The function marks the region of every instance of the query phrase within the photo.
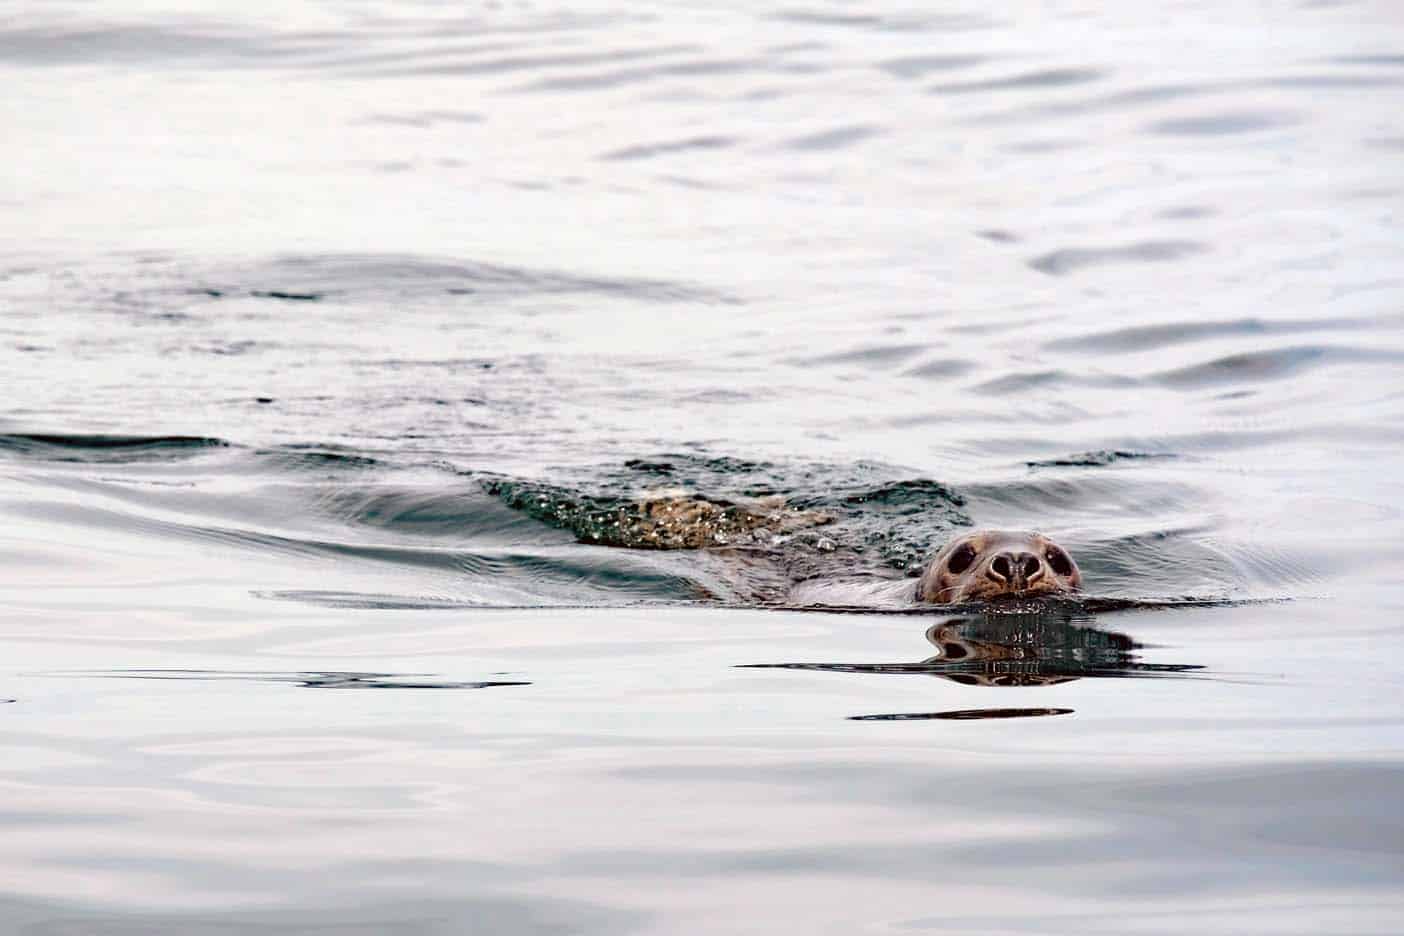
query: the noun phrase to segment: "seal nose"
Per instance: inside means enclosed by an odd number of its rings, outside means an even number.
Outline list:
[[[1044,565],[1036,554],[1025,552],[1004,552],[996,555],[991,561],[986,571],[987,576],[993,580],[1007,585],[1014,590],[1021,590],[1044,577]]]

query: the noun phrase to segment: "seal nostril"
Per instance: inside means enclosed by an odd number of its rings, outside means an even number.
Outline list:
[[[1022,568],[1025,578],[1032,580],[1041,572],[1041,565],[1037,557],[1026,553],[1022,560]]]
[[[1006,580],[1012,576],[1013,568],[1011,561],[1006,555],[998,555],[991,563],[990,569],[998,576]]]

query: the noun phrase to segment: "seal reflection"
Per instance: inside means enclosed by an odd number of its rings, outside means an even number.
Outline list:
[[[1192,664],[1145,663],[1139,657],[1142,646],[1126,634],[1097,627],[1089,615],[1044,611],[1027,613],[993,612],[941,621],[925,630],[925,638],[937,653],[918,662],[880,663],[788,663],[748,664],[748,668],[774,668],[874,675],[933,675],[969,686],[1006,688],[1051,686],[1083,678],[1173,677],[1190,675],[1204,667]],[[1072,708],[982,708],[930,713],[902,713],[852,716],[853,720],[897,720],[1006,718],[1069,714]]]

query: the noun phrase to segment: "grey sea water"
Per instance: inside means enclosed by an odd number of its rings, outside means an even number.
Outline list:
[[[786,4],[0,3],[0,634],[0,933],[86,933],[1394,933],[1404,906],[1404,532],[1404,8],[1393,2]],[[1077,556],[1095,603],[1019,614],[942,613],[873,597],[969,525],[1041,528]],[[648,541],[638,504],[677,495],[724,509],[784,502],[784,524],[719,527],[726,542]]]

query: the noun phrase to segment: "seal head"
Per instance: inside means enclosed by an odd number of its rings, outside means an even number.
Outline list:
[[[973,601],[984,601],[1008,597],[1018,598],[1071,593],[1081,586],[1080,571],[1068,552],[1046,537],[1036,532],[981,530],[965,534],[949,542],[933,559],[919,581],[917,596],[920,601],[952,604]]]

